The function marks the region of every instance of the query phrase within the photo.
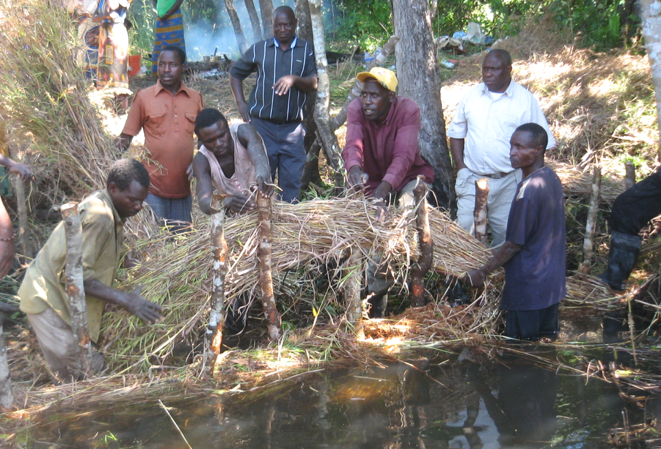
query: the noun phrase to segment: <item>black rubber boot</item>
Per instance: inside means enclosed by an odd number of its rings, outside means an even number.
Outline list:
[[[640,250],[642,238],[637,235],[631,235],[618,232],[613,232],[609,251],[608,270],[598,277],[610,286],[614,290],[623,292],[624,288],[623,282],[627,280],[634,266]]]
[[[377,294],[368,298],[368,302],[371,306],[369,310],[369,318],[384,318],[386,312],[388,301],[388,297],[387,292],[385,293]]]

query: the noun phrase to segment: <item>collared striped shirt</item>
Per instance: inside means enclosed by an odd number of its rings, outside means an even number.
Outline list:
[[[272,38],[254,44],[231,68],[231,75],[243,81],[253,72],[257,72],[257,81],[250,94],[248,102],[251,116],[279,123],[292,122],[303,119],[303,112],[307,99],[307,94],[298,90],[294,85],[286,96],[276,96],[273,86],[281,77],[292,74],[301,77],[316,76],[317,71],[313,46],[305,40],[295,37],[288,50],[283,51],[276,39]]]

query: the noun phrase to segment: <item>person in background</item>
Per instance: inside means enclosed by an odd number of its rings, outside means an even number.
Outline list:
[[[474,286],[482,286],[488,274],[501,266],[505,267],[505,285],[502,296],[501,308],[506,311],[505,336],[520,340],[536,341],[545,338],[556,340],[559,330],[558,305],[566,293],[566,242],[564,196],[561,182],[553,170],[544,166],[544,156],[549,138],[544,128],[535,123],[528,123],[518,127],[511,138],[510,158],[513,169],[521,169],[523,178],[516,191],[509,215],[505,242],[483,266],[466,274],[464,280]]]
[[[544,128],[548,136],[548,149],[555,147],[555,141],[549,130],[547,122],[537,101],[529,91],[511,79],[512,61],[509,53],[501,49],[494,49],[489,52],[482,62],[482,82],[468,91],[458,106],[447,133],[450,140],[450,147],[457,174],[455,190],[457,195],[457,223],[471,234],[474,230],[475,181],[484,177],[489,179],[488,220],[492,236],[492,246],[498,246],[504,241],[510,207],[521,176],[520,170],[513,169],[510,162],[510,139],[517,126],[530,122],[536,123]]]
[[[93,22],[101,24],[99,35],[97,81],[97,87],[116,87],[128,89],[129,85],[128,70],[129,36],[125,24],[126,16],[131,0],[100,0],[96,14],[92,18]]]
[[[152,73],[157,76],[158,62],[160,53],[164,47],[171,46],[175,46],[181,48],[185,54],[186,50],[184,31],[183,17],[180,9],[184,0],[154,0],[154,6],[157,12],[157,18],[155,24],[155,39],[152,54]]]
[[[598,277],[616,291],[623,291],[625,282],[631,274],[641,247],[642,237],[638,235],[641,229],[651,220],[661,214],[661,166],[655,172],[618,196],[614,202],[609,220],[611,231],[611,238],[607,270]]]
[[[277,178],[281,192],[277,197],[288,202],[297,202],[306,155],[304,145],[305,127],[302,122],[304,107],[307,100],[307,94],[317,88],[317,75],[315,57],[312,44],[295,35],[297,21],[291,8],[286,6],[275,8],[273,19],[274,37],[257,43],[250,47],[240,59],[235,62],[230,71],[230,85],[242,119],[254,126],[264,141],[268,154],[272,179]],[[250,95],[249,101],[244,100],[243,81],[254,71],[258,72],[257,81]]]
[[[106,303],[112,303],[123,307],[147,323],[155,323],[161,319],[161,306],[144,299],[138,291],[124,292],[112,287],[119,264],[124,241],[123,227],[127,219],[137,214],[141,209],[149,188],[149,174],[142,164],[132,159],[121,159],[113,164],[108,175],[105,189],[94,192],[78,205],[82,228],[82,262],[90,340],[98,342],[103,311]],[[64,223],[60,222],[28,268],[18,293],[21,309],[27,316],[56,382],[68,382],[79,377],[81,373],[75,372],[76,362],[75,339],[73,334],[64,277],[67,249]],[[94,350],[92,360],[93,369],[96,374],[103,368],[103,356]]]
[[[231,214],[238,214],[256,209],[256,203],[252,189],[257,186],[257,193],[269,198],[273,193],[273,188],[268,160],[263,141],[254,128],[249,124],[236,123],[229,126],[225,117],[217,109],[203,109],[196,119],[196,134],[201,145],[193,161],[193,170],[196,180],[197,199],[201,210],[207,215],[211,215],[211,201],[214,188],[218,194],[225,196],[223,205]]]
[[[174,231],[182,230],[191,220],[192,201],[189,178],[192,174],[192,163],[194,151],[194,133],[196,116],[203,108],[202,97],[200,93],[185,86],[181,79],[186,65],[186,54],[180,47],[165,47],[160,54],[158,65],[158,80],[156,84],[137,93],[123,130],[119,137],[118,146],[122,152],[127,150],[132,140],[142,129],[145,135],[145,146],[148,152],[147,156],[143,161],[150,175],[151,183],[146,201],[157,216],[173,225]]]

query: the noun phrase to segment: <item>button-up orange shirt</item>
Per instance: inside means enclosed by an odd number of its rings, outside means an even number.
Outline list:
[[[163,198],[184,198],[191,194],[189,182],[186,171],[192,160],[194,152],[194,129],[196,116],[203,108],[202,96],[199,92],[185,87],[183,82],[177,94],[173,95],[158,82],[155,85],[137,92],[122,133],[132,136],[138,135],[140,129],[144,129],[145,139],[145,146],[148,151],[147,158],[142,162],[149,172],[151,182],[150,193]]]

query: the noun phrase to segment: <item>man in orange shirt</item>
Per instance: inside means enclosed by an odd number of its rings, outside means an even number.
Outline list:
[[[133,137],[143,129],[145,136],[145,146],[148,153],[143,162],[149,173],[151,183],[146,201],[158,217],[171,223],[176,230],[191,221],[192,200],[189,179],[194,151],[194,132],[196,115],[203,109],[202,97],[200,93],[186,87],[180,79],[185,69],[186,59],[185,52],[178,47],[169,46],[162,49],[158,61],[158,80],[156,85],[138,92],[129,113],[127,121],[119,139],[120,150],[126,151]]]

